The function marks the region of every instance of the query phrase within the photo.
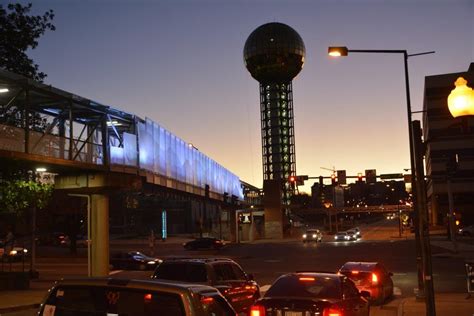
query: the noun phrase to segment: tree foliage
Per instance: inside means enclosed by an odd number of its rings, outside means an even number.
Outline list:
[[[41,209],[47,206],[52,195],[53,187],[51,184],[46,184],[40,183],[30,180],[14,180],[10,181],[6,181],[0,184],[0,209],[8,212],[19,213],[27,209],[34,207]]]
[[[32,3],[26,5],[16,4],[8,4],[5,9],[0,3],[0,67],[12,72],[22,75],[37,81],[42,81],[47,75],[39,71],[38,65],[33,62],[28,56],[26,52],[30,49],[35,49],[38,45],[38,39],[48,30],[54,31],[55,27],[52,23],[54,16],[53,10],[49,10],[42,15],[30,15]]]

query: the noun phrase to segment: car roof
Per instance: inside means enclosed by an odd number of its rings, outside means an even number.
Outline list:
[[[376,262],[346,262],[341,268],[340,270],[350,270],[367,271],[371,271],[380,263]]]
[[[335,234],[347,234],[347,232],[345,231],[341,231],[343,232],[338,232]]]
[[[345,276],[342,276],[336,273],[307,271],[308,272],[302,271],[300,271],[296,272],[290,273],[280,276],[280,278],[289,277],[297,277],[306,276],[320,278],[329,278],[333,280],[340,280],[340,279]]]
[[[206,285],[174,281],[143,280],[106,278],[76,278],[74,279],[64,279],[56,282],[54,286],[108,286],[128,288],[162,291],[179,291],[188,290],[197,293],[214,293],[218,291],[214,288]]]
[[[175,258],[168,258],[163,261],[163,263],[178,262],[182,262],[201,263],[220,262],[221,261],[230,262],[234,262],[232,259],[228,258],[216,257],[218,258],[196,258],[188,257],[190,258],[184,257],[177,257]]]

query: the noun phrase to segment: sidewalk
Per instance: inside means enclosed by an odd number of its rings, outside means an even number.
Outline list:
[[[467,294],[465,293],[435,293],[435,301],[436,315],[442,316],[446,315],[465,316],[474,316],[474,295],[470,298],[466,300]],[[413,297],[409,298],[403,299],[398,308],[398,316],[411,316],[426,315],[425,301],[418,301]]]

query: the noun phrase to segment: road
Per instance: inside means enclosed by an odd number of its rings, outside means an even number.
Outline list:
[[[265,291],[279,275],[296,271],[337,271],[342,264],[348,261],[378,261],[384,264],[388,270],[392,272],[396,298],[412,296],[417,285],[417,278],[415,258],[415,244],[412,238],[398,237],[398,220],[384,220],[367,226],[360,225],[362,232],[362,239],[355,242],[334,242],[332,236],[326,234],[322,243],[304,244],[297,239],[285,241],[259,241],[254,243],[232,244],[218,251],[185,251],[180,244],[160,244],[157,250],[157,256],[163,258],[174,256],[188,256],[198,257],[219,256],[232,258],[240,264],[247,273],[251,273]],[[464,258],[446,255],[446,250],[432,246],[435,292],[465,292]],[[59,260],[50,251],[38,259],[38,269],[45,285],[51,284],[53,280],[63,277],[85,276],[87,272],[86,258],[82,256],[72,258],[65,256]],[[151,272],[111,270],[112,277],[146,279],[150,277]],[[114,243],[110,246],[112,251],[125,248],[137,250],[146,250],[146,245],[139,246]],[[82,248],[80,255],[84,252]]]

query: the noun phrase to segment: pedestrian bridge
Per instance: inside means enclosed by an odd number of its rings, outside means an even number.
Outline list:
[[[26,78],[0,69],[0,111],[0,159],[27,161],[32,167],[47,167],[66,174],[76,171],[98,171],[140,176],[150,183],[187,193],[198,195],[204,195],[221,200],[226,194],[243,200],[243,191],[239,177],[191,145],[149,118],[144,119],[126,112]]]

